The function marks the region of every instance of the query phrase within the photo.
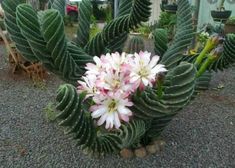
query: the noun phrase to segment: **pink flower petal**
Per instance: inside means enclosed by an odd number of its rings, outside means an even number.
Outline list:
[[[121,114],[120,113],[120,117],[123,121],[128,122],[129,122],[129,116]]]
[[[145,85],[141,82],[139,86],[140,91],[143,91],[145,89]]]

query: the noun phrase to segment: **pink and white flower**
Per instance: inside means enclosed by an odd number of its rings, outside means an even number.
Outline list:
[[[82,77],[84,81],[78,81],[79,86],[77,88],[78,93],[81,93],[85,91],[87,93],[86,98],[87,98],[91,96],[93,96],[100,93],[97,87],[96,86],[96,76],[92,75],[88,75],[90,76],[85,77],[87,76]]]
[[[140,52],[139,54],[135,53],[135,57],[132,63],[131,62],[132,67],[132,71],[130,74],[130,82],[135,84],[137,86],[135,87],[140,87],[140,89],[144,89],[144,87],[148,86],[152,87],[152,85],[155,80],[157,74],[160,73],[165,72],[167,71],[164,65],[156,63],[159,61],[159,56],[153,56],[152,59],[150,59],[151,55],[151,53],[147,52]]]
[[[115,128],[119,128],[121,125],[121,120],[128,122],[129,120],[129,118],[132,114],[131,110],[128,108],[126,107],[129,107],[133,105],[133,103],[129,101],[129,100],[118,93],[115,94],[111,96],[107,96],[104,100],[95,99],[97,104],[91,107],[92,115],[93,118],[99,118],[97,125],[99,125],[99,126],[105,123],[105,127],[106,129],[110,129],[114,127],[112,126],[115,126]]]
[[[96,64],[91,63],[87,63],[87,66],[84,68],[87,70],[86,73],[88,75],[99,75],[99,73],[103,71],[103,65],[102,61],[99,57],[95,56],[93,59],[95,63]]]
[[[119,129],[122,121],[128,122],[132,113],[129,107],[134,104],[130,101],[131,96],[138,88],[143,89],[147,86],[152,87],[158,73],[166,72],[165,66],[157,63],[159,61],[159,57],[155,56],[151,58],[151,54],[147,52],[143,52],[132,54],[128,54],[124,53],[120,54],[116,52],[111,54],[102,55],[101,57],[94,57],[94,63],[88,63],[86,67],[86,72],[83,81],[78,81],[78,94],[84,91],[88,92],[86,97],[92,97],[92,100],[95,105],[91,106],[90,110],[92,113],[92,117],[98,120],[97,125],[103,125],[105,122],[105,128],[110,129],[114,127]]]

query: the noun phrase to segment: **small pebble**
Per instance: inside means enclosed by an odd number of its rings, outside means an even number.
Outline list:
[[[146,149],[149,154],[153,154],[159,152],[160,150],[159,146],[157,145],[153,145],[155,144],[151,145],[147,145],[146,148]]]
[[[146,149],[143,147],[139,148],[135,150],[135,155],[140,158],[144,158],[147,154]]]
[[[155,139],[154,144],[159,147],[160,151],[163,151],[166,144],[166,142],[162,140],[156,140]]]
[[[132,158],[134,155],[132,151],[133,150],[128,149],[124,148],[126,149],[123,149],[120,151],[120,155],[124,158]]]

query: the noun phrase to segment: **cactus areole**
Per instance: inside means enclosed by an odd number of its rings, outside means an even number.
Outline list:
[[[129,31],[139,26],[142,22],[146,22],[151,14],[151,0],[120,0],[118,14],[116,18],[107,24],[101,32],[91,39],[89,37],[91,18],[92,5],[90,0],[83,0],[80,4],[79,9],[77,38],[76,43],[70,41],[66,38],[63,19],[65,11],[65,0],[50,1],[49,9],[42,11],[36,11],[23,0],[4,0],[2,5],[5,12],[5,25],[12,41],[14,41],[17,49],[26,59],[32,62],[40,62],[50,71],[61,77],[69,83],[60,86],[57,92],[57,117],[59,125],[65,127],[65,133],[71,135],[78,145],[92,153],[102,154],[119,152],[122,148],[134,148],[140,145],[147,145],[153,140],[158,138],[163,130],[180,110],[188,104],[195,92],[203,88],[210,78],[209,71],[223,70],[235,62],[235,35],[229,33],[220,44],[214,42],[219,38],[213,37],[208,39],[207,45],[202,54],[188,57],[183,54],[191,42],[194,35],[192,24],[191,6],[187,0],[178,0],[176,35],[171,43],[167,46],[167,33],[163,30],[156,30],[154,34],[156,57],[145,51],[129,53],[116,52],[123,50],[123,45],[127,38]],[[219,55],[216,49],[220,45],[223,49]]]

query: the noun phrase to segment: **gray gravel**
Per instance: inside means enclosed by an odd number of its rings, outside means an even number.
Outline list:
[[[158,154],[152,155],[142,159],[137,158],[129,160],[122,159],[118,156],[109,156],[99,159],[90,157],[84,154],[75,146],[73,141],[68,139],[63,133],[60,128],[46,120],[42,109],[55,98],[55,91],[62,82],[52,75],[47,83],[46,90],[33,87],[32,82],[26,79],[18,80],[17,76],[10,76],[4,52],[1,46],[0,65],[0,168],[14,167],[25,168],[42,168],[46,167],[61,168],[83,167],[94,168],[99,167],[106,168],[118,167],[123,168],[162,167],[167,168],[174,167],[185,168],[183,167],[196,168],[230,168],[235,167],[235,67],[223,73],[219,73],[212,82],[210,90],[203,93],[177,116],[166,129],[162,135],[167,144],[164,151]],[[224,88],[219,90],[213,89],[222,84]]]

